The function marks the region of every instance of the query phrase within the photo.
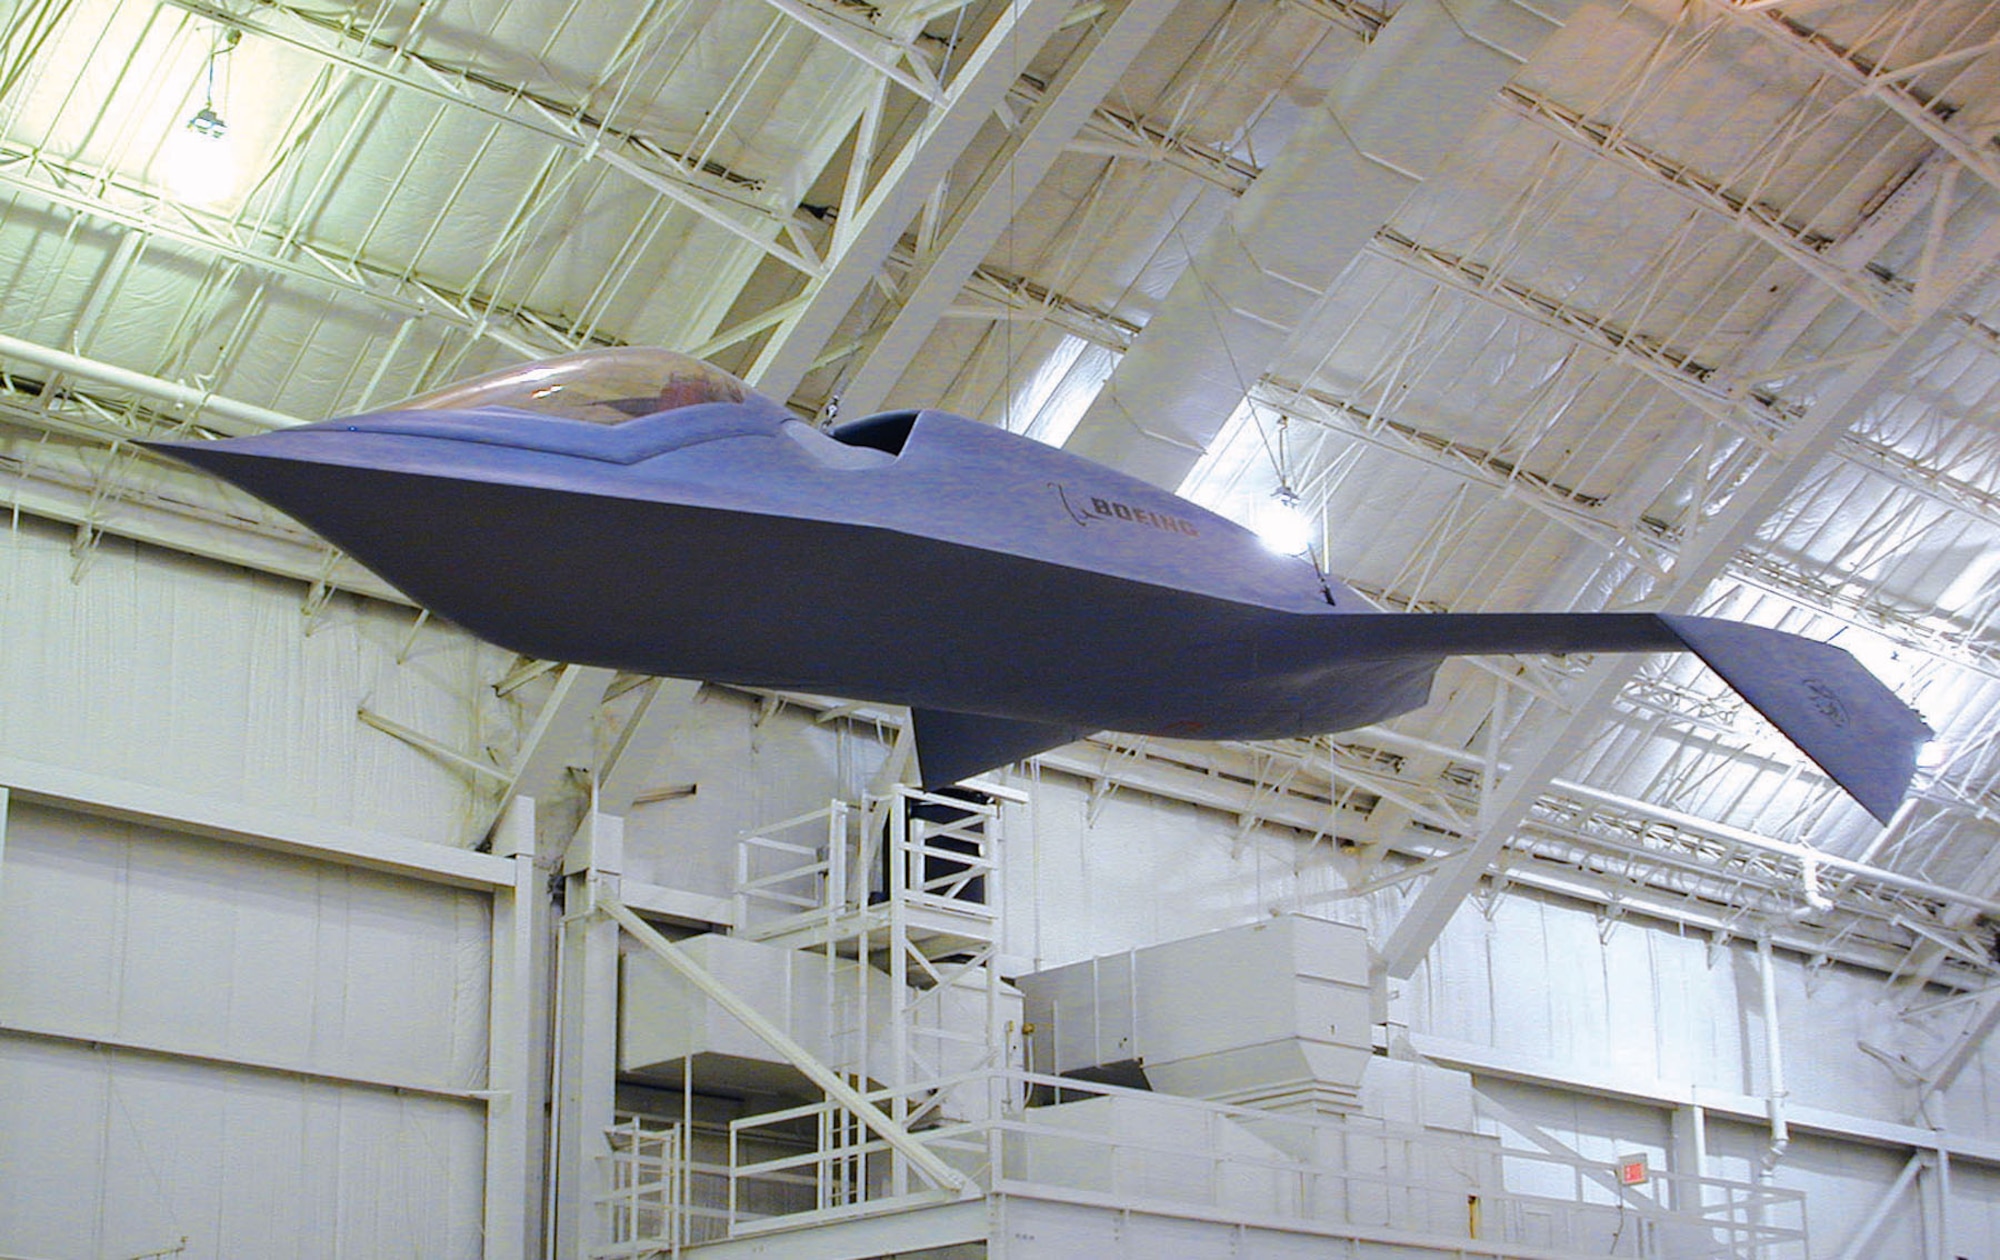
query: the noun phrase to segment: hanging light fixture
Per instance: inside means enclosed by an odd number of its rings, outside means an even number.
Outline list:
[[[1313,538],[1313,523],[1302,507],[1300,497],[1290,484],[1287,444],[1289,417],[1280,413],[1276,425],[1275,447],[1270,452],[1278,477],[1278,485],[1268,500],[1260,504],[1253,512],[1251,527],[1269,549],[1284,555],[1304,555],[1311,549]]]
[[[1283,483],[1256,511],[1252,527],[1267,547],[1276,552],[1287,555],[1300,555],[1309,551],[1312,540],[1312,524],[1301,506],[1298,494]]]
[[[221,200],[234,186],[236,169],[228,138],[228,124],[217,107],[216,92],[217,65],[222,56],[234,49],[242,33],[230,28],[210,48],[204,66],[203,105],[168,138],[166,149],[168,187],[182,200],[203,203]]]
[[[226,135],[227,123],[214,111],[212,99],[204,105],[186,124],[187,129],[203,139],[221,141]]]

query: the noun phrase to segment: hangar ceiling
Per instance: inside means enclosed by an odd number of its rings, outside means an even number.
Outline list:
[[[2000,1013],[1992,923],[2000,920],[2000,538],[2000,283],[2000,6],[1983,0],[1646,0],[1622,5],[1546,0],[1123,0],[761,0],[18,0],[0,43],[0,473],[11,510],[73,526],[79,568],[107,532],[373,594],[394,594],[281,516],[145,455],[129,439],[175,432],[239,433],[356,411],[506,363],[599,343],[658,344],[708,357],[817,418],[934,404],[1092,454],[1247,520],[1292,497],[1312,519],[1319,560],[1388,609],[1661,609],[1730,615],[1841,642],[1938,728],[1910,804],[1883,830],[1689,659],[1487,659],[1448,666],[1433,707],[1387,727],[1299,743],[1221,747],[1106,738],[1050,755],[1045,765],[1200,800],[1334,841],[1355,882],[1409,892],[1387,961],[1406,975],[1463,899],[1504,884],[1548,888],[1722,935],[1768,934],[1799,950],[1961,989],[1941,1055],[1912,1069],[1945,1078]]]

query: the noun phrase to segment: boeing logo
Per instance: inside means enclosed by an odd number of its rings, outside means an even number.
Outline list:
[[[1806,678],[1801,682],[1814,709],[1834,727],[1843,728],[1849,725],[1850,717],[1845,706],[1835,689],[1818,678]]]
[[[1072,496],[1062,483],[1050,482],[1050,486],[1056,491],[1066,511],[1079,526],[1087,526],[1099,520],[1113,520],[1137,524],[1164,531],[1192,537],[1200,536],[1199,528],[1186,519],[1095,496]]]

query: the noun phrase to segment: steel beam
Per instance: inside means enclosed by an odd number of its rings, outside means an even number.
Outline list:
[[[827,42],[839,48],[876,73],[896,83],[914,95],[934,105],[943,103],[937,79],[911,42],[895,40],[868,27],[851,24],[802,0],[762,0],[768,6]]]
[[[1564,527],[1582,540],[1654,574],[1665,575],[1672,551],[1665,538],[1623,527],[1597,513],[1573,491],[1492,456],[1489,452],[1398,422],[1376,410],[1294,384],[1265,380],[1250,385],[1250,402],[1276,412],[1319,423],[1367,443],[1420,462],[1494,491]]]
[[[1896,1178],[1882,1194],[1844,1246],[1837,1260],[1863,1260],[1881,1254],[1874,1246],[1875,1238],[1926,1162],[1926,1154],[1922,1149],[1913,1152]]]
[[[293,33],[250,12],[239,13],[204,0],[161,0],[200,18],[278,42],[400,91],[414,93],[528,131],[587,161],[598,161],[796,269],[812,275],[819,263],[778,242],[790,218],[789,211],[772,206],[752,181],[736,183],[681,166],[641,160],[631,153],[672,153],[666,147],[593,118],[582,105],[543,97],[462,66],[449,65],[405,48],[376,49],[426,70],[423,77],[378,64],[329,42],[354,38],[349,32],[327,30],[306,13],[280,5],[269,6],[314,34]]]
[[[1262,168],[1219,147],[1166,131],[1140,115],[1100,104],[1067,146],[1068,152],[1162,164],[1191,175],[1237,197],[1245,193],[1260,174]],[[1044,93],[1025,80],[1016,87],[1013,98],[1031,109],[1043,99]]]
[[[1994,189],[2000,190],[2000,166],[1987,142],[1991,137],[1968,133],[1947,121],[1964,111],[1949,103],[1924,97],[1902,81],[1902,71],[1869,63],[1835,40],[1778,9],[1752,10],[1734,0],[1706,0],[1708,7],[1727,16],[1739,26],[1852,88],[1858,95],[1877,102]]]
[[[1849,364],[1822,394],[1820,402],[1781,436],[1775,454],[1763,461],[1719,509],[1686,538],[1668,580],[1653,591],[1648,602],[1656,611],[1680,611],[1691,607],[1759,525],[1779,507],[1801,473],[1836,448],[1841,437],[1865,413],[1878,380],[1892,360],[1950,294],[1933,294],[1930,309],[1916,308],[1904,332],[1874,352]],[[1390,935],[1383,952],[1389,974],[1404,979],[1414,971],[1466,895],[1470,893],[1546,787],[1574,757],[1596,719],[1637,669],[1636,662],[1608,656],[1591,665],[1571,699],[1568,714],[1548,718],[1500,790],[1490,822],[1464,854],[1430,881]],[[1967,250],[1972,262],[1984,265],[2000,255],[2000,226],[1995,226]]]
[[[102,174],[59,164],[42,155],[0,143],[0,188],[9,188],[127,229],[168,240],[252,269],[356,295],[402,315],[430,317],[504,346],[526,358],[543,357],[576,347],[549,332],[554,322],[522,310],[496,318],[470,295],[458,294],[355,258],[342,258],[282,233],[267,230],[242,232],[219,217],[168,202],[163,212],[155,193]],[[30,178],[33,171],[46,167],[79,185],[100,190],[96,196],[74,193],[59,184]],[[113,192],[135,206],[129,209],[109,199]]]
[[[2000,1025],[2000,996],[1989,993],[1983,997],[1975,1013],[1959,1030],[1944,1053],[1925,1068],[1925,1080],[1918,1105],[1920,1111],[1923,1098],[1949,1091],[1961,1073],[1971,1062],[1995,1027]]]
[[[982,171],[965,207],[956,215],[940,245],[916,261],[912,273],[901,280],[902,304],[840,389],[842,411],[863,416],[879,410],[946,311],[1073,138],[1091,121],[1103,98],[1178,4],[1178,0],[1127,0],[1113,15],[1094,26],[1084,47],[1072,55],[1053,84],[1041,95],[1024,127],[1016,128],[1010,151]]]
[[[0,359],[29,363],[42,370],[96,383],[113,389],[130,391],[148,400],[185,413],[185,421],[232,435],[253,434],[307,423],[300,418],[219,395],[206,390],[141,373],[80,354],[55,349],[0,332]]]
[[[1582,1094],[1629,1100],[1663,1108],[1700,1105],[1711,1115],[1749,1124],[1763,1123],[1768,1116],[1765,1098],[1688,1082],[1649,1079],[1624,1070],[1595,1071],[1497,1047],[1414,1031],[1407,1034],[1410,1048],[1429,1062],[1474,1074]],[[1809,1105],[1793,1106],[1789,1120],[1794,1133],[1809,1133],[1872,1147],[1899,1147],[1925,1154],[1946,1151],[1954,1158],[2000,1169],[2000,1143],[1981,1135],[1913,1126]]]
[[[895,245],[922,206],[1003,101],[1009,88],[1069,13],[1068,0],[1014,0],[1002,12],[944,90],[943,104],[932,107],[859,206],[848,208],[838,246],[823,273],[807,279],[807,301],[769,339],[748,374],[753,384],[780,400],[795,392],[855,303],[883,269]]]
[[[701,687],[700,682],[656,677],[647,681],[646,693],[604,757],[594,781],[597,809],[624,817],[647,792],[659,788],[658,773],[675,737],[690,722]]]
[[[1262,377],[1338,276],[1414,188],[1441,165],[1527,56],[1556,25],[1509,4],[1406,0],[1366,48],[1322,107],[1294,134],[1206,241],[1191,246],[1188,264],[1156,315],[1083,416],[1067,445],[1072,450],[1168,488],[1177,487],[1256,380]]]
[[[512,887],[517,874],[513,862],[490,855],[272,810],[0,755],[0,785],[10,789],[13,801],[50,804],[84,813],[140,823],[189,834],[451,885],[486,890]]]
[[[1721,217],[1889,328],[1898,328],[1906,315],[1910,294],[1855,267],[1845,267],[1823,251],[1829,243],[1784,218],[1781,210],[1742,193],[1672,157],[1653,150],[1633,140],[1625,129],[1594,119],[1538,93],[1511,84],[1501,92],[1501,100],[1517,114],[1625,170],[1631,171],[1699,208]]]
[[[1492,270],[1385,230],[1376,239],[1380,251],[1505,312],[1530,318],[1641,373],[1765,452],[1801,407],[1774,396],[1761,397],[1661,341],[1612,326],[1586,309],[1568,308]],[[1253,387],[1252,398],[1280,411],[1294,411],[1302,401],[1317,404],[1302,415],[1327,422],[1360,439],[1471,479],[1536,508],[1582,537],[1658,574],[1678,547],[1678,539],[1661,523],[1640,529],[1620,524],[1568,490],[1444,438],[1396,423],[1376,410],[1273,380]],[[1967,668],[1991,674],[1995,668],[1978,644],[1954,640],[1947,626],[1927,626],[1898,607],[1876,601],[1849,599],[1829,584],[1766,559],[1741,561],[1731,568],[1739,576],[1832,615],[1883,630],[1902,643],[1936,653]],[[1880,443],[1848,431],[1833,454],[1907,491],[2000,528],[2000,497]]]
[[[569,664],[561,666],[553,687],[519,746],[514,751],[508,769],[497,774],[502,784],[500,795],[488,808],[485,825],[473,828],[472,838],[475,843],[489,838],[494,827],[504,820],[515,801],[524,798],[548,804],[557,799],[566,787],[567,770],[573,765],[592,766],[595,753],[592,743],[592,725],[616,670]]]
[[[508,796],[519,794],[546,800],[572,765],[589,766],[594,755],[589,733],[605,691],[617,673],[607,668],[571,664],[562,666],[553,689],[513,758]]]
[[[511,888],[496,888],[490,937],[486,1139],[483,1219],[484,1255],[489,1260],[528,1260],[539,1234],[541,1167],[539,1156],[546,1096],[540,1064],[543,1039],[536,1035],[546,1012],[546,958],[540,944],[547,939],[545,878],[536,866],[531,825],[525,849],[515,848],[507,858],[516,870]]]
[[[564,916],[559,927],[553,1115],[554,1130],[549,1166],[553,1187],[554,1219],[549,1223],[557,1256],[582,1258],[595,1255],[610,1240],[607,1216],[599,1200],[609,1191],[607,1130],[614,1123],[617,1064],[619,942],[617,924],[595,912],[593,889],[602,881],[615,884],[620,863],[615,859],[604,869],[593,864],[568,879]]]
[[[329,1072],[278,1061],[247,1058],[109,1034],[100,1026],[74,1030],[32,1026],[25,1022],[0,1022],[0,1039],[12,1037],[65,1044],[95,1056],[107,1053],[123,1053],[177,1062],[284,1077],[294,1081],[323,1082],[338,1086],[368,1089],[390,1094],[426,1097],[467,1107],[475,1116],[477,1105],[483,1101],[480,1092],[396,1079]]]

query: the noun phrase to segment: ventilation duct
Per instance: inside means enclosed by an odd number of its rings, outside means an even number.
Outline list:
[[[1341,1115],[1358,1110],[1361,1078],[1371,1056],[1374,1015],[1367,936],[1359,927],[1294,915],[1042,971],[1022,979],[1034,1069],[1246,1106]]]

